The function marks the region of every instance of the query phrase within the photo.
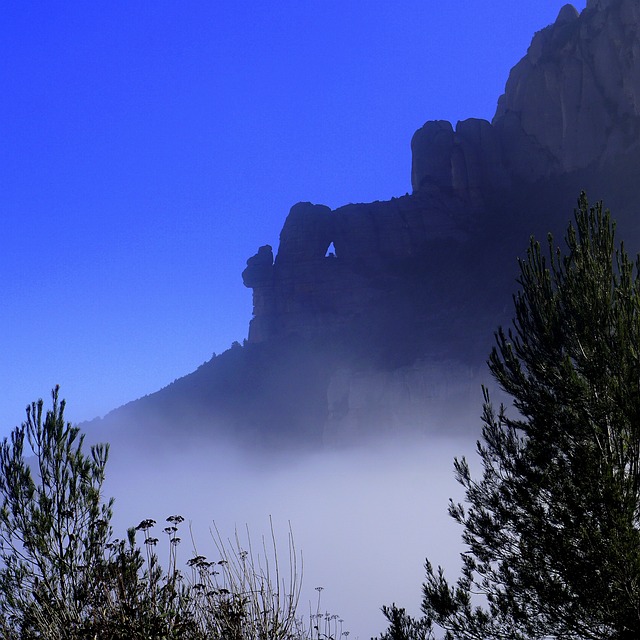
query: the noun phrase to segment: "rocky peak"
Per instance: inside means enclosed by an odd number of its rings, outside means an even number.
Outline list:
[[[246,347],[237,345],[165,389],[125,408],[121,424],[157,426],[156,415],[163,415],[174,439],[177,428],[189,431],[199,424],[254,446],[357,441],[374,432],[396,435],[402,429],[439,433],[456,425],[476,425],[477,420],[460,412],[472,392],[476,394],[495,327],[510,324],[512,294],[517,270],[516,256],[525,248],[531,233],[541,239],[551,230],[560,239],[581,188],[610,206],[629,246],[640,248],[640,220],[637,213],[637,173],[640,166],[640,0],[590,0],[581,15],[570,4],[562,7],[554,24],[536,33],[525,56],[512,70],[492,122],[478,119],[428,122],[413,136],[412,194],[384,202],[347,205],[334,210],[305,202],[293,206],[282,229],[277,256],[267,244],[248,260],[242,279],[253,291],[254,313]]]
[[[429,121],[415,133],[411,141],[412,157],[412,187],[414,192],[428,188],[453,191],[470,204],[478,204],[487,185],[497,185],[506,184],[507,176],[501,142],[494,127],[486,120],[471,118],[457,123],[455,131],[449,121]]]
[[[482,121],[463,121],[454,128],[444,121],[429,122],[416,133],[413,140],[412,186],[415,192],[434,182],[446,188],[456,189],[476,200],[487,192],[523,178],[530,182],[554,175],[606,164],[610,159],[637,150],[640,128],[640,4],[635,0],[592,0],[581,14],[570,4],[562,7],[555,22],[535,34],[526,55],[511,71],[491,125]]]
[[[535,174],[567,172],[604,162],[638,144],[638,132],[640,125],[640,5],[634,0],[600,1],[592,3],[577,19],[570,6],[562,9],[556,22],[535,35],[526,56],[512,69],[493,121],[503,137],[511,137],[537,151],[541,162]],[[509,159],[517,172],[523,173],[521,160],[514,152]]]
[[[250,343],[267,341],[275,337],[343,332],[347,326],[357,335],[365,320],[377,334],[392,326],[401,312],[389,311],[393,306],[412,318],[413,326],[404,332],[415,337],[423,326],[433,326],[442,309],[453,304],[449,292],[438,287],[439,259],[475,254],[474,241],[486,234],[498,208],[503,207],[503,222],[516,197],[530,189],[520,211],[543,191],[558,199],[558,181],[569,175],[590,176],[587,182],[581,176],[572,198],[587,184],[594,184],[594,175],[618,175],[632,153],[640,154],[640,2],[636,0],[593,0],[581,14],[570,3],[561,8],[555,22],[534,35],[525,56],[512,69],[492,122],[472,118],[453,124],[444,120],[429,121],[415,133],[411,142],[413,194],[389,201],[347,206],[335,210],[308,203],[295,204],[285,222],[275,260],[270,247],[263,247],[247,264],[243,282],[254,290],[254,315],[249,334]],[[457,289],[461,307],[473,292],[487,286],[468,275]],[[417,300],[428,289],[429,301]],[[554,187],[537,188],[544,181]],[[336,251],[326,254],[332,243]]]
[[[562,7],[555,22],[555,24],[571,23],[578,19],[580,14],[574,6],[570,4],[567,4]]]

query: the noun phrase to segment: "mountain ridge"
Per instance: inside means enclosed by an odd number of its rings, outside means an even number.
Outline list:
[[[432,433],[469,428],[471,415],[447,416],[453,406],[477,393],[495,328],[508,323],[517,269],[516,257],[523,252],[532,233],[541,239],[551,230],[559,240],[581,189],[611,207],[625,238],[638,245],[640,222],[634,211],[637,168],[640,164],[640,6],[632,0],[590,0],[581,14],[571,5],[562,6],[554,23],[536,33],[524,57],[512,68],[492,122],[472,118],[458,122],[428,121],[411,138],[413,193],[387,201],[346,205],[333,210],[320,204],[297,203],[284,221],[277,253],[267,244],[248,260],[242,282],[253,290],[253,312],[246,345],[237,345],[168,387],[108,414],[100,425],[130,424],[154,426],[164,419],[184,432],[209,431],[253,446],[313,445],[359,442],[370,434],[411,432]]]

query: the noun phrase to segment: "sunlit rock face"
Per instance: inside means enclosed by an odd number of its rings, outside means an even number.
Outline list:
[[[520,137],[528,139],[538,151],[539,166],[526,168],[516,153],[507,151],[507,162],[512,162],[514,172],[534,178],[553,172],[566,172],[605,162],[638,147],[640,126],[640,36],[639,31],[640,5],[633,0],[590,2],[581,17],[569,4],[562,9],[555,23],[535,35],[526,56],[512,69],[493,122],[503,139],[519,129]]]
[[[638,148],[640,125],[640,40],[639,31],[640,5],[633,0],[600,0],[589,3],[581,16],[571,4],[562,8],[555,23],[536,33],[524,58],[512,69],[492,123],[469,120],[458,123],[455,129],[447,122],[428,122],[415,134],[412,146],[413,154],[412,184],[415,191],[433,183],[478,195],[524,179],[530,182],[551,176],[604,164]]]

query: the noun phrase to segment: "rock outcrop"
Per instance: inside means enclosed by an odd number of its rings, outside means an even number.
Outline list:
[[[521,178],[531,181],[609,161],[638,147],[640,118],[640,45],[639,30],[640,6],[631,0],[603,2],[590,2],[581,16],[571,4],[562,8],[555,23],[535,34],[526,56],[511,70],[504,95],[500,97],[492,124],[481,121],[459,122],[454,133],[449,123],[431,122],[416,133],[412,147],[414,151],[412,182],[414,191],[429,183],[472,189],[492,189]]]
[[[640,127],[640,4],[631,0],[615,2],[591,2],[581,16],[569,4],[562,9],[555,24],[535,34],[526,56],[512,70],[493,122],[503,139],[513,138],[507,158],[516,173],[535,178],[554,173],[567,172],[605,163],[638,148]],[[537,165],[525,171],[520,147],[526,138],[538,152]]]
[[[636,0],[590,0],[580,15],[570,4],[561,8],[555,23],[536,33],[524,58],[512,69],[492,122],[470,118],[455,124],[433,120],[417,130],[412,140],[412,194],[385,202],[346,205],[335,210],[307,202],[293,206],[282,229],[276,256],[267,244],[248,260],[243,283],[253,289],[254,306],[247,346],[233,348],[171,386],[126,409],[138,416],[171,415],[172,425],[215,424],[247,442],[335,442],[360,439],[367,433],[401,430],[435,431],[454,428],[450,415],[480,388],[476,373],[483,369],[496,326],[509,323],[517,257],[526,247],[531,233],[544,238],[549,230],[561,237],[581,189],[610,206],[630,250],[640,248],[640,217],[636,215],[637,179],[640,162],[640,3]]]
[[[479,352],[486,354],[487,340],[497,323],[504,321],[516,268],[514,258],[525,247],[529,233],[563,228],[580,189],[589,187],[598,198],[613,196],[604,176],[619,174],[621,165],[640,156],[640,4],[634,0],[593,0],[581,14],[571,5],[562,6],[555,23],[536,33],[524,58],[512,69],[492,122],[476,119],[461,120],[454,128],[448,121],[429,121],[412,136],[412,194],[386,202],[350,205],[332,211],[321,205],[301,203],[292,208],[281,232],[279,250],[273,260],[270,247],[263,247],[248,262],[242,279],[254,291],[254,314],[249,333],[250,345],[293,336],[330,340],[345,335],[359,365],[342,367],[328,386],[328,425],[361,424],[355,414],[371,417],[354,398],[337,404],[353,408],[338,421],[334,410],[336,389],[361,388],[364,378],[377,390],[372,397],[400,397],[394,391],[402,367],[428,367],[451,358],[465,367],[480,362]],[[381,350],[371,341],[382,341],[401,356],[361,357]],[[561,219],[544,207],[555,203]],[[345,383],[345,371],[350,371],[351,383]],[[381,380],[386,380],[387,392],[381,391]],[[377,402],[377,414],[386,414]]]
[[[477,204],[482,202],[483,193],[488,189],[506,186],[509,182],[509,175],[505,162],[504,146],[497,129],[486,120],[476,119],[468,119],[457,123],[455,131],[448,121],[429,121],[414,134],[411,144],[412,154],[412,186],[415,193],[428,188],[449,189],[465,195],[467,200]]]
[[[254,317],[248,339],[253,343],[291,332],[305,332],[339,324],[376,301],[381,291],[396,281],[394,267],[417,265],[441,245],[466,244],[477,235],[487,215],[495,216],[494,205],[527,185],[582,171],[597,171],[640,150],[640,4],[633,0],[591,1],[581,15],[569,4],[560,9],[556,22],[535,34],[525,57],[512,69],[492,123],[474,118],[458,122],[455,128],[447,121],[429,121],[412,136],[412,195],[386,202],[345,206],[334,211],[304,202],[293,207],[282,230],[279,251],[270,269],[264,260],[258,275],[255,265],[262,253],[251,259],[244,274],[244,284],[254,289]],[[324,257],[331,242],[335,247],[335,257]]]
[[[444,247],[453,247],[468,239],[471,229],[467,221],[459,216],[464,204],[452,193],[426,191],[387,202],[345,206],[333,211],[324,206],[301,203],[292,208],[282,230],[277,257],[273,261],[270,247],[261,247],[256,256],[250,258],[243,274],[244,284],[254,290],[254,314],[249,333],[249,342],[254,343],[291,334],[307,335],[340,329],[365,315],[373,317],[386,306],[384,300],[397,292],[399,285],[411,277],[411,269],[424,270],[442,256]],[[327,253],[331,244],[335,250]]]
[[[581,16],[572,5],[565,5],[560,11],[556,22],[535,34],[526,55],[512,70],[492,122],[469,120],[459,122],[454,130],[448,122],[429,122],[415,134],[412,144],[413,156],[412,184],[415,191],[432,184],[466,191],[475,196],[524,180],[529,182],[613,161],[621,155],[636,152],[640,143],[640,5],[632,0],[613,1],[595,0],[588,4]]]

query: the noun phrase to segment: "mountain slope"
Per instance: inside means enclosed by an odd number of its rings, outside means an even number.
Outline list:
[[[640,5],[634,0],[592,0],[580,15],[570,4],[562,8],[555,23],[535,34],[525,57],[512,69],[492,123],[471,118],[453,125],[444,121],[429,121],[412,137],[412,194],[384,202],[350,204],[335,210],[309,203],[295,204],[285,221],[276,256],[266,244],[248,262],[242,279],[253,291],[254,313],[246,346],[236,346],[165,389],[110,413],[100,426],[129,425],[195,433],[209,432],[251,445],[312,445],[358,441],[369,435],[403,431],[438,432],[467,428],[476,422],[460,408],[475,399],[495,328],[509,322],[511,297],[517,274],[516,257],[524,251],[531,233],[542,239],[552,230],[558,241],[582,188],[594,199],[603,199],[618,220],[620,232],[632,249],[640,246],[639,219],[635,212],[637,174],[640,167]]]

